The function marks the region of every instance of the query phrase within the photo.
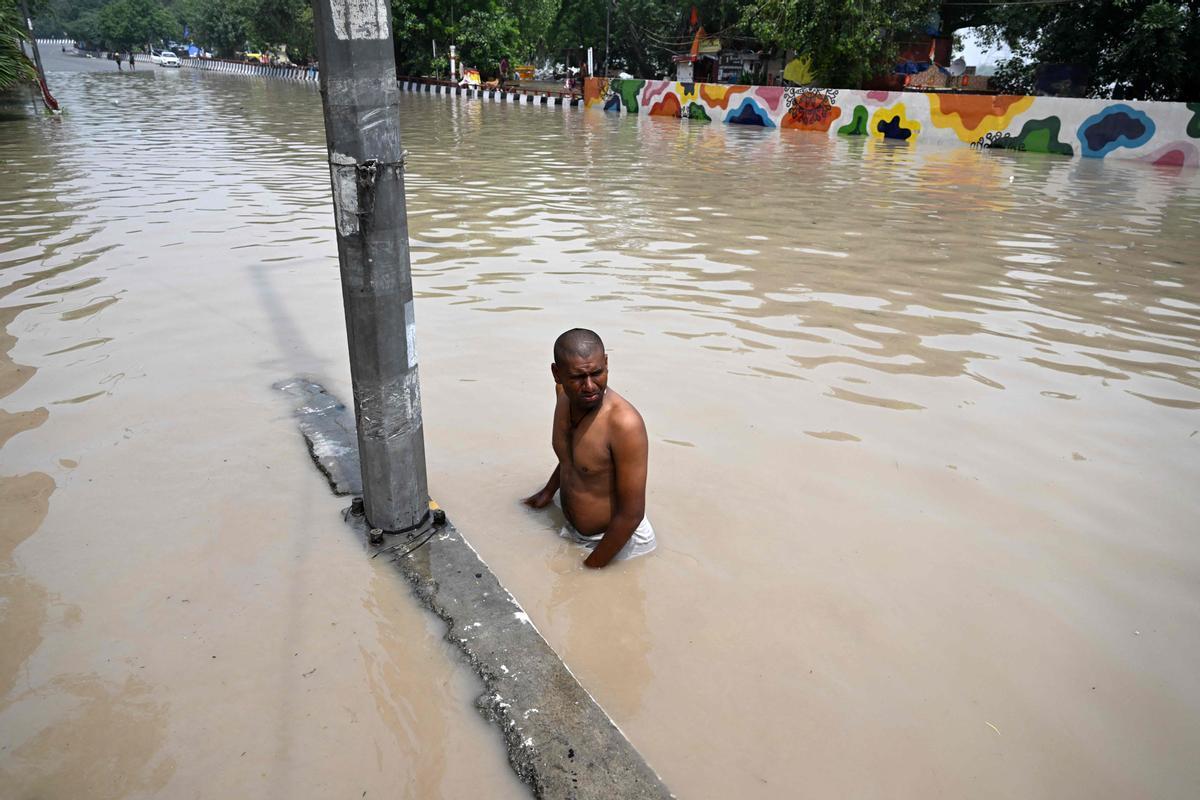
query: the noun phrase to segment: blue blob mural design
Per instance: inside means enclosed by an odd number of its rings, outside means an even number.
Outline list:
[[[743,99],[736,111],[726,116],[725,122],[730,124],[755,125],[765,127],[776,127],[769,114],[751,98],[747,97]]]
[[[1124,104],[1114,104],[1085,120],[1078,130],[1078,138],[1081,144],[1081,155],[1085,157],[1102,158],[1112,151],[1120,147],[1137,148],[1148,142],[1155,132],[1155,124],[1149,116]]]
[[[606,111],[620,112],[621,108],[621,99],[619,95],[613,94],[607,99],[603,108]]]
[[[902,126],[900,117],[898,115],[888,119],[880,120],[877,126],[878,132],[888,139],[894,139],[903,141],[909,139],[912,135],[913,131]]]

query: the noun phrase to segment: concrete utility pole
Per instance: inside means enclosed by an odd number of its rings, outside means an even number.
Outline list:
[[[45,82],[45,74],[38,47],[31,16],[29,10],[27,0],[21,0],[21,8],[28,32],[36,69],[40,81]]]
[[[427,480],[418,371],[400,131],[399,95],[387,0],[312,0],[316,27],[320,77],[351,368],[366,516],[372,527],[399,533],[420,526],[429,516]]]
[[[46,79],[34,28],[28,6],[27,0],[21,0],[21,9],[29,35],[30,43],[38,79],[38,91],[47,108],[53,112],[59,112],[59,104],[50,93]]]

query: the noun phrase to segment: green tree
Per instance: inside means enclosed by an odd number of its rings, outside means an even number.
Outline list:
[[[249,0],[184,0],[175,5],[175,12],[183,24],[188,26],[191,39],[223,56],[231,56],[243,48],[251,31],[250,23],[251,7]]]
[[[687,34],[688,22],[682,5],[653,0],[622,0],[613,4],[611,11],[611,47],[610,62],[615,58],[615,64],[621,65],[637,77],[657,77],[671,72],[671,55],[688,51],[691,41]]]
[[[406,74],[426,74],[433,68],[433,44],[437,43],[439,63],[444,70],[449,44],[458,44],[467,65],[477,65],[487,73],[495,69],[494,55],[502,51],[513,64],[555,50],[553,31],[562,0],[392,0],[393,32],[396,42],[398,70]]]
[[[257,46],[275,48],[285,44],[290,58],[303,61],[315,55],[315,34],[311,3],[306,0],[248,0],[245,7],[249,37]]]
[[[178,35],[179,30],[177,21],[158,0],[114,0],[101,9],[98,16],[99,30],[109,47],[116,49],[126,49]]]
[[[860,0],[856,2],[841,0],[751,0],[744,6],[743,25],[766,45],[782,49],[792,49],[811,58],[818,80],[825,86],[854,87],[888,69],[895,59],[898,49],[894,34],[927,28],[938,3],[928,0]]]
[[[36,30],[40,36],[51,36],[62,33],[70,35],[68,26],[86,14],[98,12],[108,0],[45,0],[30,4]]]
[[[471,11],[473,7],[463,0],[391,0],[393,33],[396,49],[397,68],[400,73],[417,75],[430,73],[431,67],[433,42],[438,42],[444,50],[454,41],[454,22]]]
[[[522,49],[529,55],[538,52],[545,52],[547,45],[547,36],[555,20],[561,5],[561,0],[509,0],[505,9],[514,17],[519,31]]]
[[[609,26],[608,47],[609,65],[611,70],[625,70],[640,77],[653,77],[669,73],[671,66],[671,56],[688,50],[692,38],[687,34],[689,5],[662,0],[563,0],[548,38],[552,54],[568,49],[595,47],[596,69],[601,69],[604,63],[606,42],[606,16]]]
[[[104,38],[99,19],[99,10],[89,10],[79,16],[67,21],[64,26],[65,32],[74,40],[81,43],[85,46],[99,46],[103,44]]]
[[[1099,0],[1095,2],[1031,5],[999,5],[988,8],[986,40],[1005,43],[1014,51],[1012,57],[1001,64],[993,81],[1001,91],[1032,94],[1040,64],[1070,64],[1083,68],[1090,77],[1089,95],[1130,99],[1193,100],[1200,98],[1200,0],[1173,3],[1166,0]]]
[[[527,56],[532,51],[521,34],[517,17],[499,0],[392,0],[393,32],[396,43],[398,70],[406,74],[428,74],[433,68],[433,44],[437,43],[439,58],[447,54],[449,45],[458,44],[464,65],[476,65],[484,71],[495,70],[495,63],[484,60],[500,47],[511,61]]]
[[[502,10],[476,10],[469,13],[461,21],[458,38],[464,65],[477,66],[485,75],[496,75],[500,58],[507,56],[512,63],[521,55],[523,44],[516,18]]]
[[[21,50],[21,42],[27,40],[27,35],[23,17],[16,7],[15,0],[0,0],[0,89],[4,89],[22,82],[35,79],[36,73],[31,63]]]
[[[603,60],[603,52],[605,29],[606,0],[562,0],[558,10],[547,34],[548,55],[554,55],[558,51],[590,45],[598,48],[599,58]]]

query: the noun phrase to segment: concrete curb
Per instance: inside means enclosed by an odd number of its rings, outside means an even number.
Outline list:
[[[367,547],[373,558],[387,558],[410,584],[419,601],[448,624],[446,639],[457,647],[485,687],[475,704],[484,717],[498,726],[506,744],[510,765],[538,798],[567,798],[577,800],[673,798],[666,786],[545,641],[522,608],[449,521],[440,527],[406,536],[390,536],[380,548]],[[348,408],[313,381],[301,378],[275,384],[296,400],[296,415],[312,456],[338,495],[353,490],[358,469],[354,422]],[[344,518],[366,545],[368,529],[365,519],[347,508]]]
[[[296,402],[295,413],[310,453],[315,463],[328,480],[334,493],[339,496],[362,493],[356,425],[353,412],[318,384],[303,378],[295,378],[277,383],[273,387],[290,395]]]

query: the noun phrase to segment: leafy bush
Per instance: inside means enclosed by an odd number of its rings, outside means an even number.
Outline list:
[[[37,78],[33,66],[20,49],[20,42],[26,39],[26,32],[22,17],[13,0],[0,0],[0,89],[4,89],[22,82]]]

